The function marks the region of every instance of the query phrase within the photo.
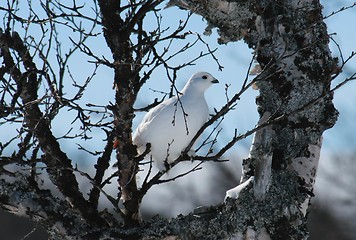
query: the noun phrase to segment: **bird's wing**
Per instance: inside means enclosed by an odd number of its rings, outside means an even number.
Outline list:
[[[177,99],[176,97],[172,97],[172,98],[166,100],[155,107],[148,112],[144,117],[140,125],[145,124],[152,121],[152,120],[158,116],[163,117],[168,117],[173,118],[173,116],[169,114],[168,113],[168,112],[172,111],[173,107],[175,106],[172,106],[176,103]],[[165,113],[166,113],[167,111],[167,114],[162,114]]]
[[[156,131],[157,129],[155,128],[159,128],[163,131],[164,127],[162,123],[172,122],[173,118],[174,110],[174,104],[175,104],[177,100],[176,96],[171,98],[166,100],[150,110],[144,117],[141,122],[137,128],[135,136],[135,138],[138,138],[142,140],[145,140],[147,135],[151,133],[152,131]],[[158,126],[161,125],[163,126]]]

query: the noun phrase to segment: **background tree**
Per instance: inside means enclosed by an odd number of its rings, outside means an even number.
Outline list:
[[[0,109],[3,124],[16,126],[17,134],[1,144],[1,204],[5,209],[28,216],[46,226],[52,237],[102,238],[107,237],[127,238],[148,236],[161,237],[175,235],[185,238],[218,238],[297,239],[306,237],[306,210],[311,197],[320,153],[322,132],[335,124],[337,113],[332,103],[333,92],[345,83],[353,79],[354,74],[334,88],[330,88],[331,81],[340,71],[328,48],[328,37],[318,1],[286,1],[282,3],[271,1],[169,1],[168,6],[175,5],[201,15],[208,21],[210,27],[219,27],[220,44],[242,39],[254,50],[255,70],[258,75],[251,81],[246,77],[240,91],[226,101],[226,105],[215,113],[193,140],[187,150],[204,130],[215,122],[220,122],[253,83],[259,88],[258,109],[261,118],[256,128],[234,137],[223,147],[205,155],[193,157],[200,162],[189,171],[167,179],[163,178],[164,172],[153,172],[150,161],[141,186],[137,186],[136,177],[145,156],[136,156],[136,150],[131,140],[134,106],[139,91],[158,67],[164,67],[171,82],[170,95],[177,93],[176,82],[177,72],[207,54],[216,59],[217,67],[221,67],[213,52],[201,37],[185,29],[187,22],[181,22],[175,30],[163,29],[158,6],[162,1],[103,1],[81,4],[76,0],[67,5],[54,1],[41,1],[35,9],[33,2],[8,1],[1,9],[4,15],[0,38],[2,62],[1,70],[2,92]],[[145,224],[140,222],[140,205],[146,193],[154,185],[174,180],[200,168],[201,162],[216,161],[238,141],[256,132],[249,157],[243,161],[243,181],[254,175],[254,181],[240,196],[237,201],[228,200],[226,205],[203,209],[185,217],[179,217],[169,222],[160,218]],[[97,158],[93,175],[81,170],[62,148],[65,140],[90,140],[97,131],[105,132],[106,138],[102,151],[89,149],[81,144],[79,148]],[[108,104],[100,105],[83,100],[88,87],[103,66],[108,67],[113,72],[114,96]],[[93,71],[82,83],[72,74],[71,60],[78,53],[90,61]],[[170,66],[170,60],[176,55],[184,53],[199,42],[205,46],[207,50],[182,65]],[[74,120],[62,136],[54,135],[54,127],[64,110],[75,112]],[[89,45],[91,39],[100,37],[106,41],[111,56],[107,57]],[[101,211],[98,207],[100,195],[110,201],[113,211]],[[219,132],[215,126],[204,143],[216,143]],[[119,183],[115,196],[104,191],[107,184],[115,184],[116,178]],[[114,153],[118,171],[108,175],[112,153]],[[87,193],[78,184],[81,177],[92,185]],[[170,48],[178,40],[186,41],[195,37],[173,52]],[[145,25],[146,19],[156,21],[156,27],[151,29]],[[71,96],[66,95],[69,88],[77,89]],[[173,164],[186,160],[185,153]],[[141,110],[146,110],[160,102],[156,101]],[[64,47],[63,40],[70,41],[71,47]],[[341,67],[347,63],[348,59],[342,59]],[[72,80],[72,86],[67,85],[68,78]],[[106,79],[102,84],[111,85]]]

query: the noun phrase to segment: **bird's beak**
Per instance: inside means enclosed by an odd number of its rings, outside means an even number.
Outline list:
[[[218,80],[214,78],[215,79],[210,82],[214,84],[216,83],[220,83],[219,82]]]

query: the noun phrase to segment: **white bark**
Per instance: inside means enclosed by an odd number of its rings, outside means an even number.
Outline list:
[[[220,42],[225,43],[243,38],[257,53],[257,58],[262,70],[258,78],[261,80],[256,83],[260,91],[257,101],[261,118],[259,126],[268,120],[272,123],[259,130],[255,134],[248,159],[243,160],[243,171],[242,184],[227,192],[227,196],[237,197],[236,212],[251,220],[242,228],[243,217],[239,218],[236,231],[232,239],[303,239],[308,236],[305,226],[307,207],[311,197],[320,154],[322,133],[326,129],[332,127],[336,120],[337,113],[332,104],[332,95],[325,95],[330,86],[330,77],[335,65],[328,50],[326,27],[322,22],[321,7],[317,0],[290,0],[279,3],[268,1],[218,1],[184,0],[184,8],[206,17],[209,23],[207,34],[211,29],[211,25],[219,28]],[[251,180],[250,176],[254,176],[253,188],[247,187]],[[265,215],[269,210],[270,214]]]
[[[253,140],[250,152],[249,159],[253,159],[256,161],[255,178],[254,184],[253,186],[255,199],[260,201],[264,200],[270,183],[272,161],[271,144],[270,140],[274,138],[274,131],[270,125],[261,129],[256,132]],[[265,112],[261,119],[259,121],[258,125],[260,125],[267,122],[271,115],[269,112]]]
[[[307,190],[311,193],[313,192],[313,188],[315,181],[317,170],[319,162],[322,142],[322,138],[316,143],[318,144],[310,144],[308,148],[310,155],[309,157],[301,157],[295,158],[292,162],[288,167],[289,170],[297,172],[300,177],[302,178],[305,183],[304,185]],[[307,198],[301,205],[301,210],[304,216],[306,216],[308,205],[309,207],[310,198]]]

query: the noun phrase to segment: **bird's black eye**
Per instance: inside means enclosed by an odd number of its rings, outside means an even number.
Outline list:
[[[207,79],[207,76],[205,75],[202,76],[203,79]]]

